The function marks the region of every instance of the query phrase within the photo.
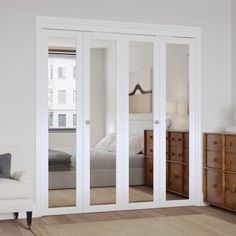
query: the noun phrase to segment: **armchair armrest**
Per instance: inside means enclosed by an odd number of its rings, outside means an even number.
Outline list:
[[[30,174],[27,172],[21,171],[23,172],[15,172],[13,176],[13,179],[22,183],[26,183],[30,184],[32,183],[32,179]]]

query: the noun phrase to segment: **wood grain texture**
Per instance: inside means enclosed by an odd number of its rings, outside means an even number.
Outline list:
[[[236,214],[232,212],[214,207],[208,206],[210,207],[186,207],[170,208],[152,209],[114,212],[98,213],[71,214],[69,215],[47,216],[33,219],[33,226],[38,226],[66,224],[71,224],[83,222],[93,222],[111,220],[133,219],[142,218],[149,218],[156,217],[175,216],[187,215],[200,214],[204,214],[215,217],[219,219],[224,220],[231,223],[236,224]],[[0,236],[29,236],[33,235],[27,228],[26,221],[24,218],[19,220],[8,220],[0,221]]]

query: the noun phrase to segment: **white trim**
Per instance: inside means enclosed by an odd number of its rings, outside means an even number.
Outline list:
[[[47,178],[48,173],[43,173],[43,177],[41,171],[47,169],[47,161],[41,158],[46,155],[47,150],[44,150],[47,145],[47,140],[45,140],[45,125],[47,121],[42,115],[45,110],[46,99],[41,97],[45,84],[40,80],[48,74],[42,66],[42,61],[45,60],[45,45],[47,45],[45,34],[42,32],[59,31],[63,31],[63,35],[68,34],[74,34],[77,39],[78,31],[93,32],[93,37],[109,37],[117,40],[117,55],[118,61],[123,60],[121,67],[117,68],[117,92],[127,90],[127,86],[124,81],[127,76],[128,64],[124,62],[128,62],[127,53],[119,51],[119,47],[123,48],[128,47],[127,43],[127,39],[146,40],[152,41],[154,38],[154,46],[155,50],[160,50],[158,45],[160,41],[157,36],[161,36],[175,37],[174,41],[180,38],[193,38],[195,42],[195,76],[193,92],[195,96],[194,102],[193,102],[195,113],[194,117],[195,121],[195,155],[200,159],[196,162],[195,181],[195,188],[194,205],[203,205],[203,196],[202,191],[203,187],[202,174],[202,152],[201,107],[201,33],[200,28],[196,27],[175,26],[121,22],[88,20],[84,19],[75,19],[48,17],[37,17],[36,22],[36,43],[37,47],[36,52],[36,133],[36,210],[36,215],[51,214],[60,214],[81,212],[108,211],[130,209],[157,208],[161,204],[166,207],[171,206],[189,205],[190,201],[183,201],[177,204],[176,201],[170,201],[173,203],[166,204],[159,197],[154,195],[154,202],[142,203],[128,203],[128,185],[126,185],[128,177],[128,160],[122,168],[121,156],[127,156],[128,148],[128,123],[127,114],[128,108],[124,105],[122,109],[117,108],[117,131],[121,130],[121,124],[125,131],[125,136],[121,137],[121,133],[117,132],[117,137],[118,141],[117,148],[121,147],[117,154],[117,171],[124,167],[124,174],[120,173],[116,176],[120,178],[120,182],[117,182],[117,186],[116,204],[95,206],[80,207],[79,204],[75,207],[50,209],[45,213],[45,207],[47,204],[46,193],[42,191],[45,181],[42,179]],[[156,143],[161,146],[165,137],[164,131],[165,121],[165,107],[160,106],[164,104],[163,95],[163,82],[160,75],[163,75],[160,58],[155,58],[159,67],[153,70],[158,76],[158,105],[162,108],[155,114],[154,119],[159,119],[160,125],[154,131],[156,137]],[[80,78],[78,88],[89,86],[83,83],[82,78],[89,78],[88,71],[85,66],[78,71]],[[163,192],[163,176],[160,176],[154,173],[156,192]],[[87,181],[82,180],[81,171],[77,178],[78,183],[84,191]],[[127,98],[117,97],[117,106],[123,105]],[[77,134],[78,145],[82,143],[84,133]],[[83,46],[82,54],[76,60],[81,61],[87,54]],[[89,117],[87,111],[84,116],[76,118],[84,121]],[[154,165],[159,170],[161,162],[160,158]],[[85,199],[81,195],[77,195],[77,200],[83,202]],[[89,137],[85,136],[85,145],[89,145]],[[84,162],[81,166],[88,168],[88,163]],[[78,99],[82,98],[85,94],[79,93]],[[164,152],[163,148],[160,148],[158,155]],[[81,122],[81,127],[83,131],[84,123]],[[76,108],[83,109],[83,115],[85,107]],[[85,196],[90,197],[87,192]],[[87,55],[87,63],[89,55]],[[84,43],[84,38],[81,43]]]
[[[197,27],[193,27],[170,25],[144,24],[145,23],[135,23],[116,21],[110,21],[98,20],[67,18],[38,16],[36,19],[39,25],[43,29],[51,29],[77,31],[91,32],[110,33],[126,34],[141,35],[150,35],[157,36],[155,35],[163,36],[186,37],[192,38],[196,37],[196,32],[200,29]]]

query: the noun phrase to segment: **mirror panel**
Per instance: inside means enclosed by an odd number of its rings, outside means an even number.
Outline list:
[[[76,206],[76,82],[77,78],[76,73],[76,39],[72,38],[49,37],[48,42],[48,141],[49,139],[48,148],[49,146],[48,155],[49,176],[48,183],[49,183],[48,196],[49,208],[60,207],[67,207]]]
[[[148,202],[153,201],[153,172],[154,174],[153,165],[154,161],[153,156],[154,147],[153,146],[153,98],[152,94],[153,90],[153,66],[154,54],[153,50],[154,48],[152,42],[139,42],[131,41],[129,44],[129,158],[129,203],[138,202]]]
[[[116,204],[116,41],[109,40],[91,39],[90,44],[90,115],[91,122],[90,129],[90,205]]]
[[[189,82],[188,77],[189,45],[179,44],[167,44],[166,47],[166,120],[167,127],[166,136],[166,200],[182,200],[189,199]]]

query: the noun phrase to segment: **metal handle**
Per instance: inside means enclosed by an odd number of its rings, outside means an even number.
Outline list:
[[[91,123],[91,121],[90,120],[86,120],[85,123],[86,125],[90,125]]]
[[[159,120],[155,120],[154,122],[157,126],[159,124]]]

